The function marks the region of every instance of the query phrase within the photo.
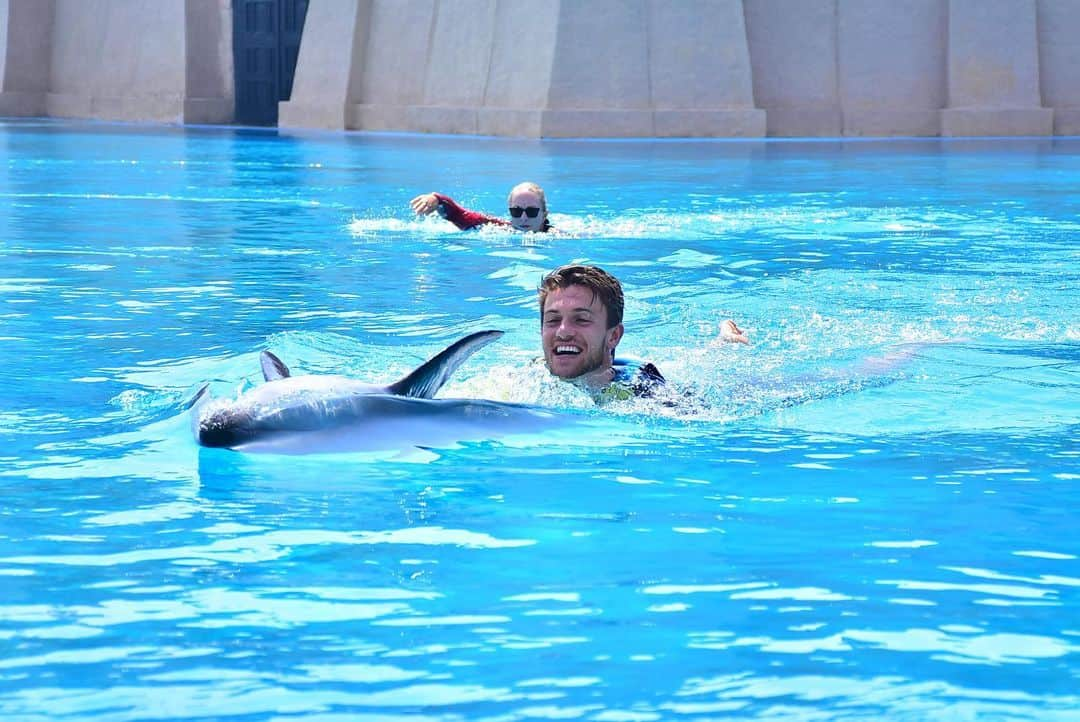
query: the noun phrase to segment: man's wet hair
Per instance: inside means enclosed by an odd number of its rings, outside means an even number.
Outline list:
[[[606,328],[611,329],[623,322],[624,298],[620,282],[616,278],[599,267],[583,265],[564,265],[548,273],[543,279],[538,289],[541,320],[543,322],[544,305],[549,294],[558,289],[564,289],[570,286],[579,285],[589,289],[595,297],[599,298],[606,310]]]

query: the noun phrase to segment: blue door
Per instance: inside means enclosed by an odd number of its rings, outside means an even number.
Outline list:
[[[235,122],[246,125],[276,125],[278,120],[278,102],[290,97],[308,0],[233,0],[233,34],[235,93]]]

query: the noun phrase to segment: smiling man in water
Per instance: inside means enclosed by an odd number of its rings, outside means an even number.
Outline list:
[[[600,401],[649,396],[666,381],[654,364],[615,359],[615,350],[624,334],[623,318],[624,298],[620,282],[599,267],[583,265],[565,265],[544,276],[538,290],[541,319],[541,336],[545,362],[549,372],[561,379],[581,384]],[[748,344],[748,338],[730,319],[721,323],[721,338],[726,341]]]
[[[462,207],[448,196],[435,192],[419,195],[410,201],[411,208],[419,215],[427,215],[435,211],[462,230],[466,230],[489,224],[504,226],[511,226],[518,231],[546,233],[552,230],[549,222],[545,195],[543,189],[535,183],[523,182],[514,187],[510,192],[508,199],[508,209],[510,220],[489,215]]]

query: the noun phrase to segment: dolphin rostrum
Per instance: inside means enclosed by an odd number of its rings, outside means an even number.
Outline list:
[[[488,438],[506,433],[506,423],[513,417],[515,431],[533,431],[551,423],[556,414],[527,406],[482,400],[432,399],[454,371],[476,351],[503,335],[502,331],[491,330],[474,333],[455,342],[397,382],[382,387],[337,375],[292,375],[286,365],[268,350],[259,355],[265,382],[229,402],[210,401],[204,384],[191,403],[192,424],[198,443],[204,446],[288,454],[320,452],[354,451],[451,444],[462,440]]]

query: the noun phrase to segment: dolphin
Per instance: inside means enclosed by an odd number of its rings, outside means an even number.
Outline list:
[[[200,445],[241,451],[292,454],[382,450],[398,448],[455,445],[458,441],[493,438],[511,433],[532,433],[558,423],[558,413],[530,406],[474,399],[433,399],[445,382],[472,354],[503,335],[501,330],[475,332],[453,343],[400,380],[388,385],[376,385],[337,375],[293,375],[285,363],[268,350],[259,355],[265,382],[229,401],[211,401],[206,383],[190,402],[193,432]]]

